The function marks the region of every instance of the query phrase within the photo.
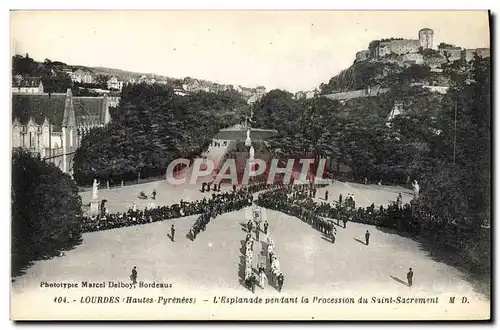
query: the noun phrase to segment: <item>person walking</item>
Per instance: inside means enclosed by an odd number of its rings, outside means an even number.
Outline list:
[[[252,291],[252,293],[255,293],[255,289],[257,280],[255,274],[252,274],[250,278],[250,283]]]
[[[253,225],[251,220],[250,219],[247,223],[247,228],[249,233],[251,233],[253,226],[251,225]]]
[[[367,243],[364,243],[368,246],[369,244],[370,234],[368,230],[367,230],[365,234],[365,242]]]
[[[137,273],[136,266],[134,266],[131,272],[130,278],[132,282],[133,285],[137,284]]]
[[[264,288],[265,282],[265,268],[263,263],[260,263],[259,270],[258,268],[259,276],[259,286],[262,288]]]
[[[173,223],[171,226],[171,239],[173,243],[175,240],[175,227]]]
[[[280,273],[278,276],[277,281],[278,279],[278,286],[279,292],[281,292],[284,282],[284,277],[283,273]]]
[[[266,219],[263,226],[264,228],[264,232],[267,236],[268,230],[269,225]]]
[[[410,287],[412,286],[413,276],[413,272],[412,268],[409,268],[409,272],[407,274],[408,286]]]
[[[329,201],[328,200],[329,193],[328,190],[326,191],[325,192],[325,201]]]

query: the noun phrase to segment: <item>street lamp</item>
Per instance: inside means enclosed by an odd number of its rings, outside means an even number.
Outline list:
[[[454,118],[454,134],[453,151],[453,164],[455,167],[456,155],[456,148],[457,124],[457,101],[455,105]]]

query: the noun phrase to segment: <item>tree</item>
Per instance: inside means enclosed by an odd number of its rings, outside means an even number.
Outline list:
[[[73,88],[73,84],[70,77],[64,73],[60,72],[54,75],[50,71],[42,73],[42,80],[44,87],[45,92],[50,93],[65,93],[69,89]]]
[[[107,81],[109,80],[109,76],[104,74],[98,74],[95,78],[95,85],[99,86],[101,88],[106,89],[107,87]]]
[[[150,85],[141,84],[137,85],[128,85],[123,88],[120,106],[116,112],[120,114],[106,127],[94,129],[82,139],[82,143],[75,156],[74,177],[79,184],[90,184],[95,177],[105,180],[134,180],[140,171],[142,178],[163,175],[169,163],[176,158],[186,158],[191,159],[205,151],[215,134],[223,127],[236,124],[246,103],[236,94],[199,92],[184,96],[176,96],[172,89],[158,84]]]
[[[442,42],[438,45],[438,49],[452,48],[456,47],[455,45]]]
[[[51,163],[46,163],[39,158],[31,156],[29,152],[19,149],[13,150],[12,165],[12,269],[14,275],[34,260],[51,256],[78,243],[80,236],[81,198],[78,193],[78,189],[69,175],[63,173]]]

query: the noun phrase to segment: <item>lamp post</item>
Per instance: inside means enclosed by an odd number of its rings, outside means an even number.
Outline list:
[[[52,145],[51,141],[52,129],[50,120],[50,116],[48,116],[46,117],[48,122],[49,128],[49,159],[52,159]],[[49,105],[51,102],[51,93],[49,93]]]
[[[456,148],[457,124],[457,101],[455,105],[454,118],[454,134],[453,151],[453,164],[455,167],[456,157]]]

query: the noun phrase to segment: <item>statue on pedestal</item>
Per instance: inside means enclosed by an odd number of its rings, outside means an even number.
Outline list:
[[[420,188],[418,183],[416,179],[412,184],[414,195],[414,200],[417,200],[419,196],[419,192]]]
[[[97,200],[98,198],[98,188],[99,184],[97,180],[98,179],[94,179],[93,184],[93,191],[92,198],[93,200]]]
[[[255,158],[254,159],[255,154],[255,151],[253,146],[251,146],[249,152],[249,158],[252,162]]]
[[[248,148],[251,144],[250,131],[250,129],[247,129],[247,137],[245,143],[245,144]]]

